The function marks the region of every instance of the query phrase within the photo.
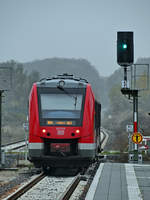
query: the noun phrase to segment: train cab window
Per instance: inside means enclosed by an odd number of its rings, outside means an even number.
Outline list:
[[[85,89],[71,88],[63,90],[62,90],[55,88],[38,88],[38,92],[39,112],[40,124],[42,125],[55,126],[59,126],[63,125],[68,126],[78,126],[82,125],[83,116],[83,112],[85,99]]]
[[[75,94],[68,96],[70,95],[62,94],[41,94],[41,104],[42,118],[76,118],[80,118],[82,101],[82,95],[80,94]]]

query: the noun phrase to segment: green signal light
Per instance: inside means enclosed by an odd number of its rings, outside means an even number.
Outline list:
[[[127,49],[127,44],[123,44],[122,47],[123,49]]]

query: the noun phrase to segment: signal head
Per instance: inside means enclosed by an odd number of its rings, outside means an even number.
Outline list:
[[[120,66],[128,66],[133,64],[134,60],[134,54],[133,37],[133,32],[117,32],[117,61]]]

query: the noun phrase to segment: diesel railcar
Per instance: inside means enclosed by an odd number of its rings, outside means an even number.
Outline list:
[[[28,155],[28,159],[37,167],[43,167],[45,170],[47,167],[56,168],[61,168],[65,167],[70,168],[80,168],[87,167],[97,156],[101,148],[100,143],[100,133],[101,111],[101,105],[96,101],[90,84],[85,79],[75,78],[73,75],[63,74],[51,78],[43,79],[36,83],[34,83],[30,93],[29,102],[29,132]]]

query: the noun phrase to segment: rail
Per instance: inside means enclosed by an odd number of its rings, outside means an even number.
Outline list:
[[[3,200],[15,200],[19,198],[20,197],[29,190],[35,185],[39,182],[44,178],[45,178],[46,175],[43,173],[41,173],[41,174],[28,183],[24,186],[23,186],[20,188],[14,193],[8,197]]]
[[[24,140],[16,142],[3,145],[2,146],[2,150],[6,150],[4,151],[11,150],[15,150],[23,147],[26,146],[26,142],[27,141]]]
[[[64,193],[63,193],[59,199],[60,200],[69,200],[71,196],[80,182],[83,178],[83,176],[79,175],[77,175],[77,176],[68,187]]]

